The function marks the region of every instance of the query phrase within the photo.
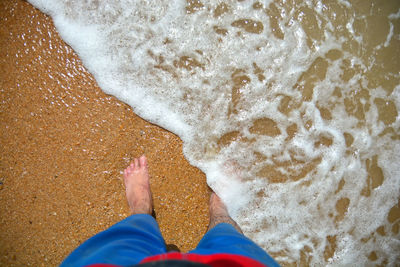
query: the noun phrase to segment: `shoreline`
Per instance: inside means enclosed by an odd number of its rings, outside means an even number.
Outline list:
[[[177,136],[136,116],[129,106],[102,92],[91,75],[85,69],[80,60],[70,47],[63,42],[56,31],[50,18],[23,0],[13,0],[0,3],[1,23],[1,109],[1,126],[0,211],[1,215],[0,242],[1,250],[0,265],[9,266],[31,265],[38,266],[58,265],[65,257],[83,241],[128,216],[129,210],[126,202],[122,176],[122,172],[132,158],[145,153],[148,158],[155,212],[166,243],[175,245],[183,252],[194,249],[207,228],[209,191],[204,174],[187,162],[182,153],[182,142]]]

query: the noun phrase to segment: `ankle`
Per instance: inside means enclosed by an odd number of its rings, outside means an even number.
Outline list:
[[[207,232],[213,228],[217,225],[221,223],[226,223],[232,225],[239,233],[243,234],[242,230],[241,229],[237,223],[228,215],[224,215],[220,214],[222,215],[211,215],[210,218],[209,226],[208,227]]]

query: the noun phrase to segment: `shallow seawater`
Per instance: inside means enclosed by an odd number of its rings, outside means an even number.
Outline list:
[[[184,153],[188,160],[206,173],[208,183],[227,203],[231,213],[247,235],[258,243],[282,264],[340,265],[355,264],[359,265],[376,264],[394,265],[399,259],[400,197],[400,121],[398,113],[400,101],[400,2],[396,0],[378,1],[189,1],[61,1],[29,0],[32,4],[51,15],[61,35],[79,55],[104,91],[131,105],[137,114],[179,135],[184,142]]]

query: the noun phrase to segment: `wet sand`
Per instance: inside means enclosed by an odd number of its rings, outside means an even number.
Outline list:
[[[0,29],[1,54],[0,73],[1,94],[0,123],[0,266],[55,266],[84,240],[128,216],[129,210],[125,199],[122,172],[133,157],[137,157],[144,153],[148,156],[156,216],[167,244],[174,244],[183,252],[194,248],[206,230],[208,222],[208,203],[209,191],[203,173],[189,164],[182,155],[182,144],[178,137],[136,116],[130,107],[114,98],[103,93],[72,49],[62,41],[58,35],[50,18],[22,0],[0,1],[1,24]]]

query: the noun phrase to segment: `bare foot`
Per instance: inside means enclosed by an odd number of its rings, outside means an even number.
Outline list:
[[[148,167],[147,163],[147,159],[144,155],[139,158],[135,158],[132,162],[124,171],[124,179],[126,190],[126,195],[129,206],[131,210],[132,214],[152,214],[152,198],[149,181]]]
[[[219,197],[213,192],[211,195],[210,200],[209,207],[210,217],[210,221],[207,232],[208,231],[220,223],[227,223],[232,225],[239,232],[243,234],[242,230],[240,228],[234,220],[230,217],[226,207],[225,205]]]

